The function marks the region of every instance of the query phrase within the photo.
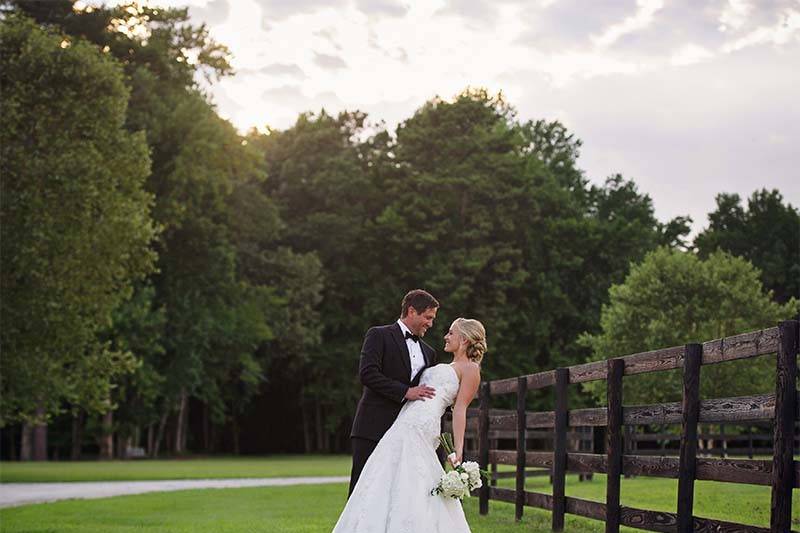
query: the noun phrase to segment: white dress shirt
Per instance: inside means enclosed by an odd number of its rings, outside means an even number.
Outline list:
[[[405,341],[408,348],[410,358],[411,366],[410,380],[412,381],[417,374],[425,365],[425,361],[421,347],[421,340],[416,342],[409,338],[406,338]],[[406,332],[412,333],[410,330],[399,318],[397,322],[400,326],[402,335],[405,336]]]

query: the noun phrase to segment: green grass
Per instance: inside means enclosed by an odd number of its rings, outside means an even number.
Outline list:
[[[330,531],[344,505],[346,484],[331,485],[197,490],[149,494],[93,500],[74,500],[0,510],[0,532],[18,533],[93,532],[124,533],[131,532],[174,533],[207,531],[224,533],[279,532],[294,533]],[[350,461],[349,456],[276,456],[259,458],[249,458],[95,462],[0,463],[2,481],[80,481],[339,475],[349,475]],[[698,481],[695,486],[695,515],[765,527],[769,524],[770,487]],[[550,531],[550,512],[525,507],[524,521],[515,524],[512,504],[492,501],[489,516],[478,516],[476,498],[465,500],[465,509],[474,533],[540,532]],[[622,505],[644,509],[676,512],[677,480],[639,477],[622,481]],[[605,475],[595,474],[593,482],[579,482],[574,474],[567,477],[567,495],[602,502],[605,498]],[[584,533],[604,530],[601,522],[567,515],[565,531]],[[552,490],[545,476],[527,479],[527,490],[548,493]],[[794,529],[800,529],[800,490],[794,490],[793,510]],[[499,486],[513,489],[514,479],[499,481]],[[514,469],[501,465],[501,470]]]
[[[0,482],[126,481],[141,480],[245,478],[317,476],[349,476],[351,465],[351,456],[282,455],[271,457],[249,458],[219,458],[207,459],[157,460],[51,462],[0,462]]]
[[[694,499],[694,515],[704,517],[764,527],[769,527],[771,487],[697,480],[695,484]],[[640,476],[635,478],[621,480],[621,505],[642,509],[677,513],[677,496],[678,480]],[[577,475],[567,475],[566,495],[578,498],[605,503],[606,478],[605,474],[594,474],[593,480],[580,482]],[[527,478],[525,490],[552,494],[552,488],[546,476]],[[800,490],[795,489],[793,496],[793,522],[800,527]],[[514,489],[515,484],[514,479],[498,480],[498,487]]]
[[[0,510],[0,531],[11,533],[144,533],[192,533],[203,532],[226,533],[315,533],[331,531],[344,505],[347,490],[346,485],[327,485],[215,490],[201,490],[119,497],[100,500],[70,501]],[[528,509],[522,522],[515,524],[513,506],[500,502],[491,502],[489,516],[478,516],[476,497],[466,500],[464,507],[473,533],[546,532],[550,530],[550,513]],[[568,517],[565,530],[576,533],[587,533],[603,530],[600,522]]]
[[[345,484],[328,485],[196,490],[127,496],[95,500],[74,500],[0,510],[0,531],[4,533],[101,533],[185,533],[194,532],[245,533],[265,532],[302,533],[330,531],[344,506],[347,488]],[[769,521],[769,488],[697,481],[695,500],[695,515],[767,527]],[[464,507],[473,533],[550,532],[551,513],[526,507],[523,522],[515,523],[513,505],[502,502],[491,501],[489,516],[478,516],[476,497],[465,500]],[[674,511],[676,483],[672,480],[638,478],[622,482],[622,503],[633,507]],[[579,483],[575,476],[568,476],[567,495],[602,501],[605,490],[604,476],[595,475],[594,481]],[[602,522],[567,515],[565,531],[580,533],[604,531]],[[550,492],[546,478],[535,478],[528,483],[527,490]],[[799,501],[795,500],[795,524],[800,526]],[[514,480],[503,480],[502,485],[508,487]],[[639,531],[622,527],[625,532]]]

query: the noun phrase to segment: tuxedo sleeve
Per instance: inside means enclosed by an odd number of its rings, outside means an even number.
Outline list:
[[[359,373],[361,383],[372,391],[394,402],[403,403],[409,386],[401,382],[386,376],[383,372],[384,345],[381,331],[377,328],[371,328],[366,335],[360,356]]]

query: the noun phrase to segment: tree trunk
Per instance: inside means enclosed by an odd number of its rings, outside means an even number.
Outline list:
[[[130,447],[131,437],[123,434],[122,432],[117,432],[116,437],[116,452],[117,458],[123,460],[128,458],[127,452],[129,447]]]
[[[38,461],[47,461],[47,423],[40,423],[33,427],[33,460]],[[37,408],[37,416],[43,417],[45,411],[41,408]]]
[[[210,422],[210,434],[209,439],[210,441],[208,450],[210,454],[216,450],[217,436],[217,425]]]
[[[8,446],[9,456],[9,461],[17,461],[17,448],[16,444],[15,435],[16,431],[14,426],[10,426],[6,434],[9,440]]]
[[[165,407],[165,410],[160,420],[158,430],[152,450],[153,450],[152,457],[154,458],[158,456],[161,441],[163,437],[164,431],[169,413],[168,407]]]
[[[304,449],[307,454],[312,452],[312,443],[311,426],[308,414],[307,406],[305,401],[301,398],[301,415],[303,431],[304,441]]]
[[[72,424],[72,442],[70,458],[74,461],[79,460],[81,455],[84,430],[85,414],[83,410],[79,410],[77,414],[73,417]]]
[[[20,461],[30,461],[32,458],[32,426],[27,423],[23,423],[20,442]]]
[[[210,450],[210,444],[209,440],[210,432],[209,408],[208,403],[203,403],[203,449],[207,454]]]
[[[188,397],[186,398],[185,404],[183,420],[181,428],[181,449],[182,453],[187,453],[187,445],[189,429],[189,417],[190,403]]]
[[[315,414],[316,430],[317,450],[322,451],[324,447],[324,438],[322,420],[322,412],[321,405],[318,399],[315,399]]]
[[[236,416],[232,416],[232,423],[234,451],[235,456],[240,454],[240,452],[239,424]]]
[[[147,433],[147,454],[149,457],[153,457],[154,443],[154,424],[148,424]]]
[[[114,455],[113,428],[113,411],[110,410],[102,416],[101,425],[101,434],[98,439],[99,449],[99,458],[102,460],[108,460],[113,459]]]
[[[187,397],[184,389],[181,389],[178,414],[175,430],[174,450],[176,454],[180,454],[184,453],[184,445],[185,441],[184,437],[186,412],[187,410]]]

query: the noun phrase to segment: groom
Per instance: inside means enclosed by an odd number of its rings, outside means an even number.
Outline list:
[[[435,389],[418,383],[423,369],[438,364],[435,350],[421,340],[435,319],[439,303],[432,295],[422,289],[415,289],[406,294],[402,302],[400,319],[392,324],[370,328],[366,334],[361,353],[359,367],[360,381],[364,387],[362,396],[358,404],[351,432],[353,459],[349,492],[351,494],[367,460],[384,434],[394,422],[405,401],[423,400],[435,397]]]

